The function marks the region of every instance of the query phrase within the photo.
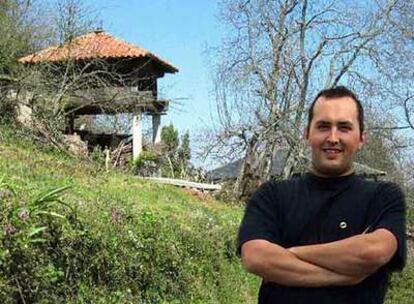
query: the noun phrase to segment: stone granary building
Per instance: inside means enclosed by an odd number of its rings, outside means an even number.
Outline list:
[[[64,69],[70,64],[76,67],[81,71],[86,71],[92,75],[95,71],[102,81],[95,81],[90,85],[70,92],[64,111],[66,118],[66,134],[78,133],[82,138],[86,136],[84,131],[75,129],[75,119],[83,115],[131,113],[134,115],[132,130],[133,158],[137,157],[142,150],[142,115],[147,114],[152,116],[152,140],[153,144],[160,142],[160,131],[161,115],[166,114],[169,102],[158,98],[157,80],[167,73],[175,73],[179,70],[171,64],[147,50],[116,38],[101,30],[96,31],[80,36],[61,46],[53,46],[19,59],[19,62],[26,65],[47,64],[57,68]]]

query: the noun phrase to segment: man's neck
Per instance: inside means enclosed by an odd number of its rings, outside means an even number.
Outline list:
[[[316,168],[312,167],[310,171],[313,175],[323,178],[335,178],[347,176],[354,174],[354,170],[352,166],[349,170],[348,170],[342,173],[334,174],[325,173],[317,170]]]

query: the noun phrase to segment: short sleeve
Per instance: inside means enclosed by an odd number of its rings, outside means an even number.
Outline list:
[[[406,207],[404,195],[402,191],[398,185],[391,183],[381,183],[378,189],[374,200],[371,204],[370,212],[368,221],[369,225],[369,231],[373,231],[377,229],[383,228],[393,233],[397,240],[398,248],[396,252],[390,261],[385,267],[390,271],[402,270],[405,265],[407,256],[406,231]]]
[[[241,252],[241,247],[245,242],[256,239],[262,239],[274,243],[278,243],[280,236],[280,225],[278,219],[278,202],[276,198],[277,196],[277,184],[273,180],[262,185],[251,197],[247,202],[244,215],[239,229],[237,249],[239,255]]]

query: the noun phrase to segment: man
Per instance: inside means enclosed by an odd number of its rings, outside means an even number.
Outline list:
[[[353,157],[366,141],[363,109],[360,102],[353,92],[344,87],[336,87],[319,93],[310,107],[305,137],[312,150],[312,171],[303,176],[284,181],[270,181],[261,186],[249,199],[239,233],[238,241],[244,267],[263,279],[259,294],[259,303],[327,303],[331,304],[354,303],[383,303],[390,272],[404,268],[406,257],[405,228],[405,204],[403,195],[399,187],[393,183],[368,181],[356,176],[353,171]]]

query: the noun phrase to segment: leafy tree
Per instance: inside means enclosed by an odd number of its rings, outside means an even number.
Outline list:
[[[189,161],[191,157],[190,140],[190,136],[188,130],[181,138],[181,144],[179,148],[178,149],[178,155],[180,159],[187,162]]]
[[[169,152],[174,150],[178,147],[179,143],[178,131],[174,128],[173,124],[169,124],[171,125],[165,126],[163,127],[161,131],[161,139],[163,143],[166,147],[166,150]]]
[[[190,167],[191,150],[190,147],[190,137],[188,131],[180,139],[178,134],[178,130],[174,128],[173,124],[171,124],[163,127],[161,133],[161,137],[164,147],[162,150],[163,158],[164,160],[161,167],[162,175],[167,176],[174,178],[187,178],[189,173]]]

